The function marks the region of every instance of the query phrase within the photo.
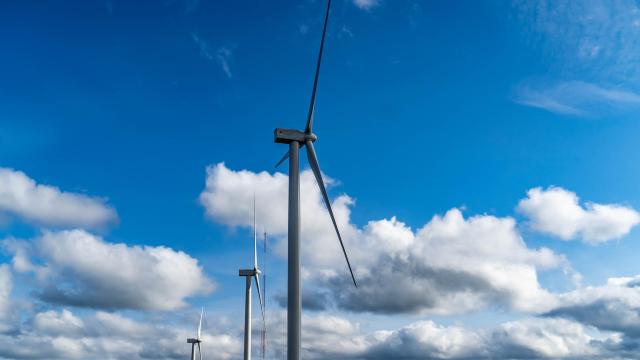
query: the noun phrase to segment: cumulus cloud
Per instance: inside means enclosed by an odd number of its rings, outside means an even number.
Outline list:
[[[355,249],[364,249],[355,253],[354,260],[357,264],[360,288],[352,289],[342,276],[329,272],[320,275],[316,282],[330,289],[338,306],[351,311],[366,311],[378,313],[426,313],[449,314],[471,311],[496,306],[524,311],[537,312],[554,302],[553,296],[539,285],[536,270],[567,266],[565,260],[548,249],[529,249],[518,233],[513,219],[481,215],[465,219],[459,209],[452,209],[443,216],[436,216],[415,234],[403,224],[394,219],[390,220],[371,221],[361,232]]]
[[[117,221],[117,216],[115,210],[106,204],[104,199],[97,198],[75,193],[65,192],[53,186],[38,184],[22,172],[6,168],[0,168],[0,213],[4,212],[21,218],[27,221],[47,226],[64,227],[98,228]]]
[[[599,330],[595,327],[582,324],[561,313],[554,315],[560,317],[533,318],[511,321],[487,328],[468,328],[461,325],[441,325],[429,320],[420,320],[396,329],[364,330],[360,325],[345,318],[321,313],[316,315],[303,314],[302,354],[305,359],[387,359],[391,358],[416,359],[594,359],[616,358],[611,354],[627,354],[629,358],[637,358],[638,348],[623,348],[634,342],[625,335]],[[154,316],[151,321],[131,318],[121,314],[101,311],[76,314],[66,309],[21,314],[22,321],[15,321],[20,330],[0,335],[0,358],[15,359],[45,358],[50,359],[98,358],[123,359],[178,359],[187,357],[189,352],[185,339],[194,335],[196,319],[176,321],[164,316]],[[242,322],[228,326],[222,321],[213,321],[217,326],[205,326],[203,347],[206,358],[234,359],[242,356]],[[284,359],[286,348],[286,315],[284,311],[269,311],[268,316],[269,337],[267,359]],[[634,279],[612,279],[607,286],[629,286],[638,280]]]
[[[578,196],[574,193],[558,187],[551,187],[545,190],[541,188],[534,188],[528,191],[527,198],[521,200],[518,206],[518,210],[530,219],[531,227],[537,231],[556,236],[564,240],[579,238],[588,243],[595,244],[619,238],[629,233],[632,228],[640,222],[640,214],[632,208],[615,204],[608,204],[586,203],[584,207],[580,205]]]
[[[0,359],[109,359],[120,360],[131,359],[135,360],[146,359],[183,359],[189,357],[190,349],[185,339],[193,335],[194,329],[187,328],[182,324],[169,324],[166,320],[150,322],[146,324],[118,314],[99,311],[82,317],[64,309],[59,311],[53,310],[37,313],[16,333],[0,335]],[[238,358],[242,350],[240,338],[211,332],[215,329],[205,329],[203,336],[203,352],[205,356],[222,360]]]
[[[558,296],[559,301],[556,308],[548,312],[547,316],[566,317],[605,330],[619,332],[629,337],[640,339],[640,276],[633,277],[610,278],[605,285],[584,287]]]
[[[355,202],[347,195],[338,196],[333,204],[336,217],[359,282],[357,293],[351,284],[338,242],[311,172],[303,171],[301,175],[302,250],[306,284],[328,294],[327,299],[343,310],[381,313],[426,313],[449,314],[476,310],[497,304],[509,309],[513,308],[525,311],[542,311],[553,304],[553,296],[540,286],[536,271],[557,268],[570,270],[565,259],[548,249],[529,249],[519,234],[513,219],[482,215],[465,218],[459,209],[452,209],[442,216],[436,216],[417,232],[394,218],[371,221],[361,229],[350,221],[350,207]],[[269,233],[280,237],[280,254],[286,256],[285,236],[287,229],[287,177],[279,173],[273,174],[230,170],[223,163],[208,168],[206,187],[200,197],[208,216],[221,223],[231,226],[252,226],[253,193],[256,191],[258,223],[268,229]],[[314,304],[314,308],[323,308],[327,304]]]
[[[341,317],[321,314],[312,316],[303,316],[302,353],[304,359],[387,359],[391,358],[414,359],[547,359],[591,359],[606,358],[606,343],[610,346],[616,341],[614,336],[566,319],[528,319],[504,323],[492,328],[471,329],[458,325],[443,326],[431,321],[417,321],[397,329],[364,331],[360,325]],[[132,359],[181,359],[187,357],[190,349],[185,339],[192,336],[194,329],[183,322],[176,323],[165,318],[154,318],[154,321],[144,322],[118,314],[99,311],[81,316],[68,310],[47,310],[27,316],[19,332],[0,335],[0,359],[33,359],[38,358],[59,359],[104,358],[117,360]],[[203,352],[206,358],[214,358],[223,360],[240,358],[242,353],[241,323],[223,331],[234,335],[223,335],[218,328],[205,326],[203,334]],[[280,311],[270,314],[270,331],[267,359],[280,359],[285,357],[286,341],[286,314]]]
[[[12,323],[14,319],[15,312],[14,314],[11,298],[11,294],[13,286],[12,275],[9,266],[3,263],[0,267],[0,333],[12,330]]]
[[[197,260],[182,252],[178,252],[166,247],[136,246],[108,243],[101,238],[82,230],[72,230],[57,232],[45,232],[31,243],[10,239],[5,241],[8,251],[14,250],[14,270],[22,272],[33,273],[37,275],[43,289],[37,293],[41,299],[51,303],[84,307],[115,309],[119,308],[165,310],[175,309],[185,305],[185,298],[212,291],[214,286],[204,273]]]
[[[359,324],[351,322],[344,318],[321,314],[313,316],[303,316],[303,357],[307,359],[325,359],[329,358],[348,359],[545,359],[594,359],[603,358],[607,351],[606,342],[615,335],[607,333],[601,333],[595,329],[570,320],[550,318],[536,319],[527,319],[503,323],[491,328],[472,329],[457,325],[444,326],[428,320],[417,321],[397,329],[387,330],[363,331]],[[283,314],[277,314],[272,328],[283,329],[276,333],[272,339],[273,358],[285,358],[286,338],[284,331],[286,319]]]

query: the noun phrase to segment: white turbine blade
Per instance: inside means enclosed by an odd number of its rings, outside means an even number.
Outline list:
[[[199,358],[199,360],[202,360],[203,359],[201,349],[201,344],[199,341],[197,344],[198,348]]]
[[[197,334],[197,339],[200,340],[201,338],[202,323],[203,315],[203,307],[201,310],[201,314],[198,327]]]
[[[335,229],[345,258],[354,284],[357,289],[357,285],[353,271],[343,242],[335,219],[324,183],[312,141],[308,140],[306,141],[307,149],[308,159],[313,172],[323,197],[326,206]]]
[[[254,203],[253,226],[254,247],[254,269],[258,269],[257,256],[257,240],[256,219],[256,207],[255,192],[254,195]]]
[[[263,321],[263,325],[265,323],[265,319],[264,304],[260,287],[259,279],[259,275],[257,273],[254,277],[258,294],[260,306]]]

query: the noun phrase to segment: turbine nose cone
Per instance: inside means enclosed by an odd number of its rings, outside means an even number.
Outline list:
[[[317,136],[313,133],[310,133],[305,135],[305,140],[308,141],[315,142],[317,140]]]

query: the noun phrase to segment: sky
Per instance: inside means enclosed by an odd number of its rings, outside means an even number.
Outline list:
[[[640,204],[637,135],[640,130],[640,3],[632,0],[545,1],[333,0],[314,118],[315,146],[359,288],[353,287],[335,234],[304,154],[301,178],[303,293],[303,357],[307,359],[632,359],[640,357],[640,267],[635,256],[640,250]],[[0,343],[0,359],[185,359],[190,350],[185,338],[194,337],[201,308],[205,310],[203,352],[206,359],[241,359],[245,285],[237,271],[252,265],[253,198],[255,193],[258,234],[267,233],[267,251],[260,235],[260,263],[266,275],[267,359],[286,357],[286,302],[287,166],[273,167],[287,149],[272,139],[275,127],[302,129],[306,119],[325,6],[324,0],[278,1],[167,0],[157,1],[63,1],[6,1],[0,4]],[[254,355],[259,353],[261,320],[254,300]]]

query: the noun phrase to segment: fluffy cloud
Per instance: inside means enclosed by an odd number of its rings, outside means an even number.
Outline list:
[[[52,310],[35,314],[19,332],[0,335],[0,359],[112,359],[116,360],[133,359],[183,359],[189,356],[190,348],[185,339],[193,334],[193,330],[190,331],[180,324],[170,324],[158,320],[145,324],[118,314],[99,311],[81,318],[67,310],[55,311]],[[205,356],[223,360],[237,358],[241,354],[242,344],[239,338],[221,334],[211,333],[209,329],[205,329],[203,339],[203,352]]]
[[[482,215],[465,219],[459,209],[452,209],[443,216],[436,216],[415,234],[403,224],[394,219],[369,222],[356,240],[360,243],[353,248],[364,250],[355,252],[360,288],[351,288],[344,277],[333,272],[325,272],[314,281],[323,287],[330,289],[338,307],[352,311],[364,311],[380,313],[399,313],[403,312],[449,314],[471,311],[494,306],[533,312],[540,311],[553,303],[554,297],[539,285],[536,270],[567,266],[565,260],[548,249],[533,250],[528,248],[518,233],[513,219]]]
[[[11,295],[13,284],[11,272],[9,266],[3,263],[0,267],[0,333],[12,330],[11,324],[14,319],[14,314],[12,306]]]
[[[80,194],[65,192],[53,186],[38,184],[22,172],[0,167],[0,212],[12,214],[28,221],[47,226],[93,228],[102,227],[109,223],[117,221],[117,216],[114,209],[106,205],[103,199],[90,197]]]
[[[349,359],[549,359],[598,359],[607,358],[606,342],[616,339],[613,334],[601,333],[595,329],[570,320],[549,318],[545,319],[527,319],[503,323],[493,328],[479,329],[472,329],[457,325],[443,326],[431,321],[418,321],[394,330],[382,330],[363,332],[359,325],[339,317],[323,315],[303,316],[303,357],[307,359],[324,359],[328,358]],[[283,314],[277,314],[272,328],[282,330],[271,337],[272,358],[285,358],[286,338],[284,331],[286,319]]]
[[[350,206],[355,202],[346,195],[338,196],[333,204],[336,217],[360,285],[356,292],[350,281],[335,234],[311,172],[305,170],[301,175],[302,250],[307,284],[329,295],[325,298],[344,310],[380,313],[427,313],[448,314],[476,310],[495,304],[526,311],[542,311],[553,304],[553,296],[541,287],[537,278],[537,269],[568,268],[565,260],[548,249],[529,249],[517,231],[514,219],[482,215],[465,219],[459,209],[452,209],[443,216],[436,216],[422,228],[415,232],[395,218],[371,221],[362,229],[350,222]],[[280,238],[281,255],[286,255],[285,237],[287,229],[287,177],[281,173],[272,174],[230,170],[222,163],[209,168],[205,189],[200,197],[209,216],[216,221],[231,226],[252,226],[252,194],[257,193],[258,223]],[[313,304],[316,309],[323,309],[328,304]]]
[[[578,196],[574,193],[561,188],[553,187],[547,189],[535,188],[529,190],[527,198],[521,200],[518,206],[518,211],[530,218],[532,228],[538,231],[556,236],[564,240],[568,240],[580,237],[583,241],[594,244],[622,237],[630,232],[631,228],[640,222],[640,214],[632,208],[614,204],[606,204],[586,203],[585,207],[580,206]]]
[[[564,317],[597,327],[604,330],[619,332],[629,337],[640,339],[640,276],[634,277],[610,278],[605,285],[580,288],[558,296],[559,301],[558,306],[546,315]]]
[[[493,328],[471,329],[456,325],[445,326],[429,321],[420,321],[392,330],[363,331],[359,324],[337,316],[303,316],[303,359],[387,359],[391,358],[414,359],[495,359],[499,358],[520,359],[556,359],[565,358],[597,359],[608,358],[606,345],[612,346],[620,342],[616,337],[565,319],[528,319],[503,323]],[[19,331],[0,335],[0,359],[32,359],[36,358],[63,359],[107,358],[116,360],[125,359],[182,359],[188,356],[190,349],[185,339],[193,335],[194,329],[182,322],[176,323],[165,318],[157,318],[147,323],[117,314],[99,311],[82,317],[65,309],[58,311],[51,310],[29,315]],[[232,328],[222,330],[235,335],[224,335],[216,328],[205,327],[203,335],[203,352],[205,357],[224,360],[240,358],[242,353],[240,322]],[[286,317],[284,312],[269,313],[270,331],[267,359],[280,359],[285,357],[286,341]]]
[[[107,243],[101,238],[81,230],[55,232],[45,232],[31,243],[14,240],[4,241],[8,250],[13,250],[15,255],[13,263],[16,271],[36,273],[43,288],[38,294],[41,299],[53,303],[96,308],[119,308],[169,310],[184,306],[187,297],[210,292],[213,288],[213,283],[206,276],[196,260],[182,252],[178,252],[166,247],[134,246]]]

